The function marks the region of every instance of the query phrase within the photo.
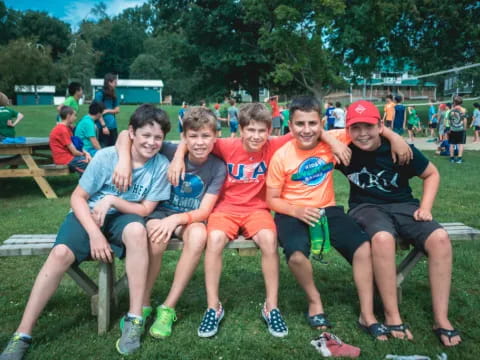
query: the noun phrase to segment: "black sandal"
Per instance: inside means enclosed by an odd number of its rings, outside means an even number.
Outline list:
[[[383,324],[379,323],[374,323],[368,326],[364,325],[359,322],[358,321],[358,326],[364,331],[369,334],[376,340],[379,336],[388,335],[390,334],[390,331],[388,327]]]
[[[322,327],[331,328],[332,326],[331,324],[324,313],[318,314],[311,316],[306,311],[305,315],[308,323],[312,328],[317,328]]]
[[[397,325],[385,325],[391,334],[392,331],[403,332],[405,336],[403,339],[404,340],[409,340],[407,335],[406,330],[410,328],[409,327],[407,324],[401,324]],[[402,338],[398,338],[401,339],[402,341]]]
[[[446,346],[442,340],[442,335],[447,337],[450,343],[451,343],[451,338],[455,337],[460,335],[460,332],[456,329],[449,330],[444,328],[435,328],[437,329],[433,329],[434,334],[436,335],[440,342],[443,346]]]

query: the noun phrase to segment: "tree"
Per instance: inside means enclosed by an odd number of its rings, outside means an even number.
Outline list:
[[[0,81],[0,88],[11,98],[14,94],[14,85],[34,85],[36,90],[37,85],[51,84],[56,77],[55,67],[50,54],[51,50],[48,46],[44,46],[36,41],[37,39],[19,39],[11,41],[8,45],[0,47],[0,74],[2,74]]]
[[[70,26],[61,20],[51,17],[45,12],[27,11],[22,16],[18,25],[19,31],[19,35],[24,38],[29,38],[36,37],[38,42],[51,48],[52,59],[56,60],[59,58],[61,53],[65,52],[71,40],[71,35]]]
[[[18,27],[18,22],[20,18],[21,13],[12,9],[8,9],[3,1],[0,1],[0,45],[7,44],[10,40],[15,39],[19,36]]]
[[[259,43],[262,49],[270,55],[270,60],[274,65],[274,69],[269,75],[275,84],[286,86],[290,84],[296,84],[313,94],[321,100],[329,91],[345,84],[342,74],[344,70],[342,59],[336,58],[333,50],[328,42],[333,19],[344,14],[344,3],[340,0],[314,0],[298,2],[293,0],[269,0],[263,1],[245,0],[246,16],[254,19],[261,24]]]

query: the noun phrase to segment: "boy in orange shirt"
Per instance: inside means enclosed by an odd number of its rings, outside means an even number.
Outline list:
[[[350,217],[345,214],[342,207],[336,207],[333,185],[333,170],[336,162],[329,146],[319,140],[319,135],[322,131],[321,106],[313,97],[300,97],[292,101],[290,108],[290,130],[294,138],[277,151],[272,158],[267,178],[267,202],[270,208],[276,212],[275,221],[278,231],[278,237],[287,259],[288,266],[307,295],[309,306],[306,316],[308,324],[315,328],[325,328],[331,326],[324,312],[323,305],[314,281],[312,265],[308,257],[310,253],[309,226],[313,226],[320,218],[321,208],[325,209],[325,215],[328,220],[332,245],[353,265],[353,275],[359,297],[361,310],[359,324],[363,329],[379,340],[386,340],[389,330],[377,321],[373,312],[373,273],[369,237]],[[345,130],[335,130],[328,133],[344,143],[349,142]],[[399,141],[398,145],[409,147],[398,135],[386,132],[392,142]]]
[[[389,94],[389,95],[386,96],[386,103],[384,107],[384,115],[382,120],[385,126],[389,128],[393,128],[392,127],[393,120],[395,116],[395,104],[393,100],[393,96]]]

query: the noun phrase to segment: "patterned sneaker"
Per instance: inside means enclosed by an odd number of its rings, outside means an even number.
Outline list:
[[[124,327],[121,338],[118,339],[116,343],[116,348],[118,352],[122,355],[128,355],[134,352],[139,349],[140,345],[140,339],[144,329],[144,324],[143,320],[131,317],[126,316],[125,317]]]
[[[261,310],[261,314],[263,318],[267,324],[269,332],[276,337],[284,337],[288,335],[288,328],[278,308],[273,309],[268,313],[265,303],[263,309]]]
[[[10,340],[5,349],[0,355],[0,360],[21,360],[25,354],[29,347],[31,343],[31,339],[22,337],[19,334],[15,333]]]
[[[172,332],[172,328],[173,322],[177,321],[175,309],[162,305],[156,308],[157,313],[155,321],[150,328],[149,332],[152,337],[157,338],[164,338],[170,336]]]
[[[219,323],[223,319],[224,315],[224,309],[220,303],[220,308],[218,311],[212,308],[207,309],[202,320],[200,325],[198,329],[198,336],[206,338],[207,337],[211,337],[215,335],[218,331]]]
[[[147,306],[149,307],[143,307],[142,310],[142,315],[144,326],[145,326],[151,315],[153,311],[153,310],[151,306]],[[125,319],[125,317],[123,317],[120,319],[119,326],[121,331],[123,331]]]

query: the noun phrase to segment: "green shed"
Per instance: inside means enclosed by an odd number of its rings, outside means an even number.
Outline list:
[[[55,86],[45,85],[37,85],[35,90],[35,85],[15,85],[16,103],[18,105],[50,105],[54,104]]]
[[[162,99],[163,81],[161,80],[151,80],[129,79],[118,79],[116,90],[117,97],[120,104],[134,104],[149,103],[158,104],[162,103],[163,97]],[[103,79],[91,79],[91,84],[93,93],[91,98],[94,98],[97,91],[102,89],[103,85]]]

